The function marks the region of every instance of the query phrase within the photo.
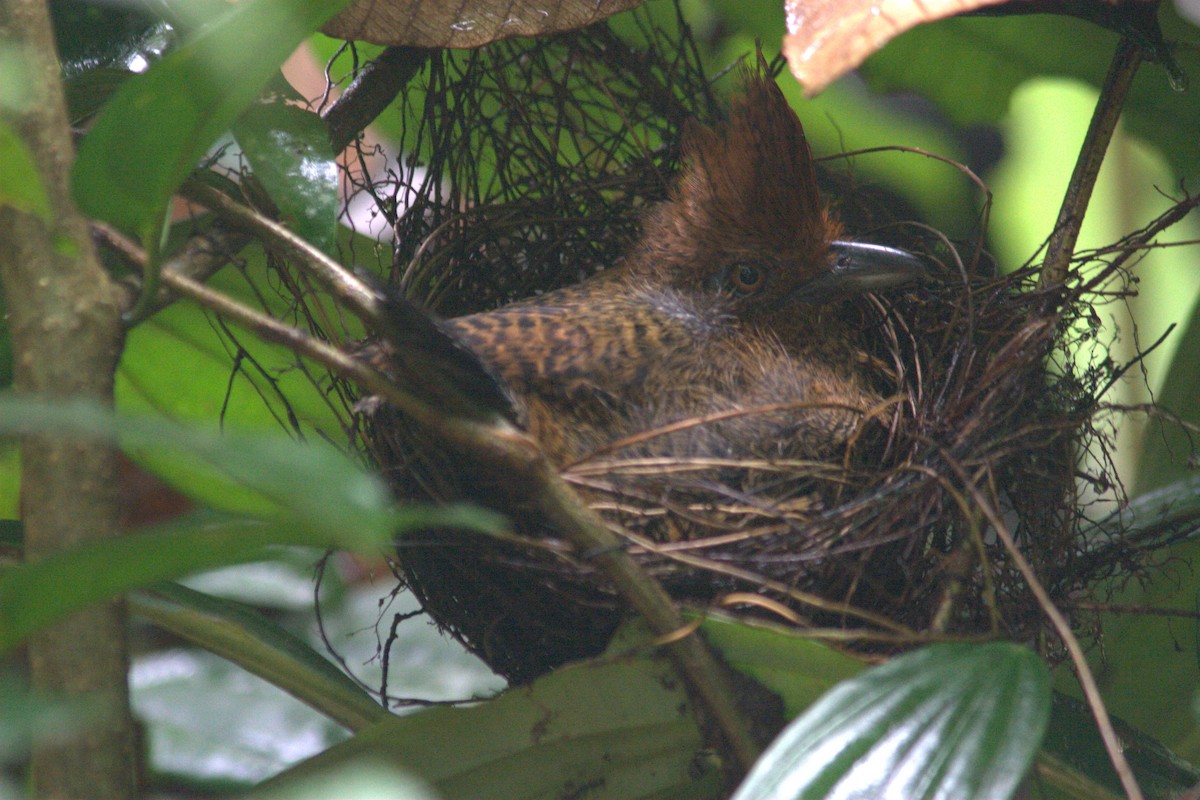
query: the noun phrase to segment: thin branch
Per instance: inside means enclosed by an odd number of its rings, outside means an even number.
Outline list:
[[[430,51],[422,48],[408,47],[388,47],[375,59],[364,65],[346,91],[321,115],[328,127],[333,153],[340,153],[387,107],[428,60]]]
[[[1142,59],[1142,49],[1128,37],[1122,37],[1115,52],[1065,195],[1041,270],[1039,286],[1043,288],[1065,282],[1083,220],[1109,143],[1114,132],[1129,89]]]
[[[224,193],[196,181],[188,181],[181,191],[189,199],[208,208],[232,225],[258,238],[316,278],[357,316],[369,324],[380,316],[382,310],[376,292],[351,272],[287,227],[234,200]]]
[[[228,263],[232,257],[250,243],[253,239],[246,233],[215,225],[189,238],[181,250],[162,264],[162,272],[179,274],[200,282],[206,281]],[[92,222],[92,234],[103,244],[114,251],[123,259],[132,264],[138,263],[143,254],[140,247],[106,223]],[[131,275],[116,284],[123,315],[129,315],[141,293],[142,279],[136,275]],[[127,323],[135,324],[173,303],[180,296],[168,285],[161,286],[156,297],[147,306],[145,315],[136,319],[128,318]]]
[[[1032,593],[1066,647],[1111,763],[1119,778],[1128,800],[1145,800],[1125,754],[1084,653],[1067,620],[1055,604],[1018,547],[1012,534],[1001,517],[975,484],[971,483],[967,486],[978,507],[988,520]]]

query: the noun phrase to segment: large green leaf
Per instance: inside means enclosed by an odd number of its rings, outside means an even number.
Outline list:
[[[274,792],[302,786],[324,771],[350,762],[379,761],[395,764],[429,782],[445,800],[485,797],[492,800],[601,796],[634,800],[641,798],[720,798],[720,774],[702,754],[703,743],[682,685],[664,660],[613,658],[562,668],[524,688],[512,690],[494,700],[472,708],[437,708],[381,723],[288,772],[266,786]]]
[[[296,46],[344,5],[348,0],[245,0],[228,6],[228,11],[199,29],[194,36],[146,72],[124,83],[103,111],[81,146],[72,176],[76,202],[85,213],[141,234],[144,240],[156,234],[172,194],[217,138],[233,124]]]
[[[259,519],[238,516],[192,517],[152,531],[69,551],[6,571],[0,578],[0,648],[11,646],[34,630],[68,612],[127,590],[203,569],[262,558],[262,548],[270,544],[337,546],[371,553],[388,546],[394,534],[407,530],[446,526],[496,530],[497,516],[483,511],[395,506],[381,481],[326,446],[303,446],[283,436],[253,436],[190,428],[154,420],[118,417],[92,403],[36,400],[0,396],[0,433],[70,436],[122,443],[129,447],[171,453],[183,469],[248,490],[230,505]],[[180,489],[189,490],[188,481],[179,481]]]
[[[885,797],[999,800],[1012,796],[1031,764],[1045,731],[1050,709],[1049,674],[1039,657],[1028,649],[1006,642],[977,645],[945,644],[914,651],[838,685],[785,730],[763,756],[734,796],[736,800],[763,800],[838,797]]]
[[[105,542],[64,551],[38,561],[26,563],[0,573],[0,652],[11,648],[31,634],[71,612],[129,591],[206,569],[262,559],[269,545],[294,544],[313,546],[339,544],[375,552],[388,546],[392,532],[433,527],[471,528],[480,520],[473,512],[457,513],[452,509],[430,508],[393,516],[392,523],[374,531],[345,530],[339,542],[339,529],[320,530],[288,520],[262,522],[241,517],[201,514],[183,518]],[[309,677],[292,675],[289,679],[299,683]],[[354,519],[349,518],[346,525],[353,529]]]

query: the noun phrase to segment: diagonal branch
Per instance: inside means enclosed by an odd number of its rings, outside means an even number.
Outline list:
[[[1041,270],[1039,286],[1043,288],[1065,282],[1085,214],[1108,146],[1114,132],[1130,87],[1142,59],[1142,50],[1129,37],[1122,37],[1115,52],[1065,195]]]

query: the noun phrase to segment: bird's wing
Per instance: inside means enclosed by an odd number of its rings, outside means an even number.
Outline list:
[[[372,323],[382,342],[370,356],[374,365],[404,385],[406,389],[452,412],[474,417],[485,417],[498,414],[511,421],[520,423],[521,409],[503,378],[462,339],[453,321],[442,320],[409,300],[387,293],[379,298],[385,312]]]

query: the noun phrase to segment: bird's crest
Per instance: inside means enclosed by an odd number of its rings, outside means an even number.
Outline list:
[[[805,281],[827,268],[829,243],[841,233],[841,226],[830,214],[820,194],[811,152],[800,122],[774,81],[760,70],[746,77],[745,90],[733,100],[726,119],[712,126],[689,124],[682,142],[683,169],[671,189],[669,200],[648,218],[640,252],[645,263],[654,264],[656,270],[689,269],[716,258],[758,260],[784,265],[791,281]]]
[[[673,199],[685,206],[688,216],[699,224],[718,217],[773,244],[796,246],[808,241],[822,248],[836,236],[838,226],[832,221],[819,191],[811,152],[800,122],[775,81],[762,73],[748,76],[745,92],[733,99],[727,119],[712,127],[691,126],[684,135],[683,150],[685,169],[677,183]]]

